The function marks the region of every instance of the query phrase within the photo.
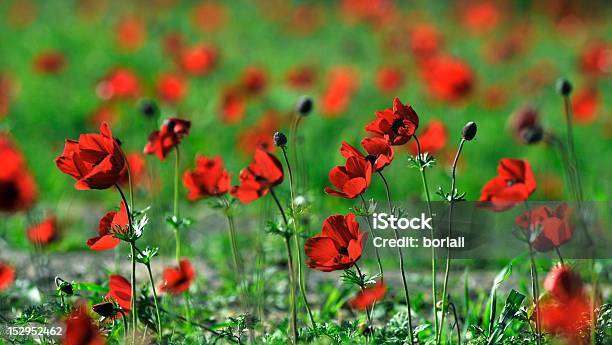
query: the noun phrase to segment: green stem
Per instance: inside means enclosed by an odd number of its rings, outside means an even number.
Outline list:
[[[137,314],[136,309],[136,252],[135,245],[134,241],[130,241],[131,256],[132,268],[131,276],[132,296],[131,300],[132,322],[133,343],[135,343],[136,337]],[[116,187],[119,192],[123,202],[124,202],[128,216],[128,220],[130,239],[133,235],[134,230],[132,224],[132,216],[131,209],[122,190],[118,184],[115,184]]]
[[[158,326],[157,332],[158,334],[158,340],[161,345],[162,342],[162,330],[160,313],[158,303],[158,299],[155,285],[149,261],[146,265],[152,289],[153,294],[157,320]]]
[[[372,322],[370,314],[370,312],[366,307],[366,315],[368,323],[368,327],[371,328],[372,326]],[[359,275],[360,279],[360,281],[363,281],[364,277],[364,276],[361,271],[360,268],[356,262],[355,265],[354,265]],[[364,291],[366,287],[365,286],[363,283],[361,283],[359,284],[362,291]]]
[[[248,298],[245,285],[245,276],[243,262],[238,251],[237,240],[234,218],[231,212],[231,204],[227,199],[223,199],[225,203],[225,213],[228,223],[228,233],[230,241],[233,262],[235,270],[235,279],[240,291],[243,306],[245,309],[249,309],[248,302]]]
[[[539,297],[539,293],[537,268],[535,262],[533,248],[532,243],[528,242],[529,247],[530,267],[530,271],[531,285],[533,300],[534,308],[536,315],[536,339],[537,345],[541,345],[541,329],[540,318]],[[530,219],[531,218],[530,211],[529,207],[526,201],[523,204],[528,212],[527,218]]]
[[[379,273],[381,277],[381,281],[385,282],[384,281],[384,274],[381,261],[379,252],[377,247],[375,247],[375,251]],[[373,236],[375,233],[370,221],[369,215],[366,215],[362,217],[365,219],[368,226]],[[367,208],[368,210],[367,204],[363,195],[363,194],[358,195],[360,196],[364,210],[367,214]]]
[[[177,264],[180,263],[181,251],[181,242],[178,223],[179,221],[179,180],[180,158],[180,153],[179,148],[177,145],[175,148],[176,155],[175,156],[175,163],[174,186],[173,209],[173,215],[174,219],[177,223],[174,227],[175,240],[175,244],[176,258]]]

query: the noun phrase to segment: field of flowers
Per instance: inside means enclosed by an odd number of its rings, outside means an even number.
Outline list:
[[[610,212],[612,137],[612,7],[607,1],[403,1],[381,0],[301,1],[272,0],[200,1],[159,0],[143,1],[78,0],[62,1],[8,0],[0,3],[0,344],[601,344],[612,344]],[[380,230],[381,214],[409,219],[410,229]],[[407,245],[417,229],[422,246]],[[451,249],[453,238],[462,238],[464,244]]]

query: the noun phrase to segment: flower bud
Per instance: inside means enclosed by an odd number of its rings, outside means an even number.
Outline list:
[[[308,116],[312,110],[313,108],[313,102],[311,97],[307,96],[301,96],[298,100],[296,104],[296,110],[300,116]]]
[[[66,282],[62,282],[59,288],[61,292],[68,296],[72,296],[74,293],[73,287],[71,283]]]
[[[467,123],[466,123],[462,130],[462,135],[463,139],[470,141],[474,138],[477,132],[477,126],[475,122],[471,121]]]
[[[521,138],[524,143],[529,144],[535,144],[539,142],[543,139],[544,133],[543,129],[542,127],[538,125],[533,125],[535,126],[528,127],[524,129],[521,133]]]
[[[274,135],[274,142],[276,146],[281,147],[286,145],[287,143],[287,137],[281,132],[275,132]]]
[[[573,88],[571,82],[564,78],[562,78],[558,80],[556,85],[557,91],[559,94],[565,97],[570,95],[572,91]]]
[[[116,312],[115,307],[113,303],[106,301],[108,302],[104,302],[93,305],[92,310],[98,314],[103,317],[112,317],[116,316]]]
[[[140,110],[143,115],[148,118],[152,118],[158,114],[159,113],[159,109],[155,101],[154,100],[146,99],[142,99],[140,103]]]

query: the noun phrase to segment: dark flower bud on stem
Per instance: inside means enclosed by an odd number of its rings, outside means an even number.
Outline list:
[[[159,109],[156,102],[154,100],[146,99],[142,99],[140,103],[140,110],[143,115],[148,118],[152,118],[158,114],[159,113]]]
[[[94,304],[92,308],[94,312],[103,317],[114,317],[116,314],[115,305],[111,302],[101,302],[103,303]]]
[[[462,130],[462,135],[463,139],[470,141],[474,138],[477,132],[477,126],[475,122],[471,121],[467,123],[466,123]]]
[[[62,282],[59,288],[61,292],[68,296],[72,296],[74,293],[73,287],[71,283],[66,282]]]
[[[573,87],[571,83],[567,79],[563,78],[562,78],[558,80],[556,85],[557,91],[559,94],[565,97],[569,96],[571,94]]]
[[[535,144],[539,142],[543,139],[544,135],[543,127],[535,125],[537,126],[532,126],[525,129],[521,132],[521,136],[523,141],[527,144]]]
[[[274,142],[276,146],[281,147],[286,145],[287,143],[287,137],[281,132],[275,132],[274,135]]]
[[[296,104],[296,110],[300,116],[308,116],[312,110],[313,108],[313,101],[311,97],[307,96],[301,96],[298,100]]]

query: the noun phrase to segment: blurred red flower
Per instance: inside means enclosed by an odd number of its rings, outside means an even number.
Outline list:
[[[244,116],[245,111],[246,107],[246,102],[243,94],[238,88],[234,87],[230,87],[221,92],[220,108],[220,115],[222,121],[228,124],[234,124],[240,122]]]
[[[211,46],[203,44],[201,44],[182,51],[180,61],[182,69],[188,73],[195,75],[203,75],[211,71],[217,62],[217,50]]]
[[[195,201],[206,197],[215,196],[220,196],[228,192],[231,184],[230,174],[224,168],[222,158],[218,156],[210,158],[198,155],[196,159],[196,166],[193,170],[184,172],[182,180],[184,185],[188,190],[188,200]]]
[[[55,241],[59,239],[59,231],[57,223],[57,219],[53,216],[49,216],[48,218],[41,222],[32,226],[27,230],[26,234],[28,239],[33,245],[42,247],[46,246]]]
[[[134,72],[126,68],[117,68],[106,76],[98,85],[96,91],[99,97],[104,100],[107,100],[115,98],[130,98],[138,96],[140,89],[140,85],[137,77]]]
[[[15,270],[12,266],[7,263],[0,261],[0,291],[2,291],[6,289],[12,285],[15,279]]]
[[[115,29],[115,34],[118,45],[123,50],[131,52],[137,50],[143,46],[147,35],[145,23],[139,18],[135,16],[128,16],[120,19],[118,22]]]
[[[451,56],[439,56],[428,59],[422,66],[422,72],[429,92],[435,97],[441,100],[452,102],[462,100],[470,94],[474,85],[474,76],[472,71],[468,64]]]
[[[498,175],[486,183],[482,189],[479,201],[483,202],[483,206],[491,209],[495,211],[504,211],[512,207],[517,203],[526,201],[536,188],[536,184],[530,164],[527,160],[522,160],[505,158],[500,160],[497,168]]]
[[[374,286],[367,287],[362,290],[353,298],[349,302],[349,307],[359,310],[366,310],[372,306],[376,302],[383,299],[385,295],[387,288],[383,281],[378,281]]]
[[[442,121],[433,118],[422,131],[419,138],[421,153],[429,152],[430,154],[434,154],[443,149],[447,142],[448,138],[448,130]],[[409,144],[410,152],[415,155],[418,153],[416,142],[414,141]]]
[[[374,138],[365,138],[360,142],[368,154],[365,156],[357,149],[346,142],[343,141],[340,151],[343,157],[348,158],[353,156],[365,158],[369,162],[372,164],[373,173],[379,172],[393,161],[394,153],[392,146],[383,138],[378,137]]]
[[[539,309],[540,313],[539,318],[541,323],[542,329],[556,337],[561,337],[569,344],[590,344],[590,333],[589,329],[592,322],[596,317],[596,313],[594,309],[597,305],[591,299],[584,290],[583,284],[579,276],[571,270],[568,266],[562,265],[558,265],[548,274],[544,282],[544,287],[548,290],[549,294],[539,299]],[[534,314],[534,319],[537,315],[538,314]]]
[[[164,35],[162,39],[162,49],[164,54],[165,54],[174,60],[179,61],[181,55],[185,49],[185,40],[182,34],[178,32],[169,32]]]
[[[89,119],[89,123],[95,127],[99,127],[102,123],[106,122],[110,125],[115,123],[119,116],[115,108],[110,104],[104,104],[92,112]]]
[[[515,223],[522,229],[527,231],[532,245],[534,249],[540,252],[546,252],[562,245],[571,239],[573,232],[573,228],[571,222],[572,211],[567,204],[563,203],[552,209],[546,206],[541,206],[525,212],[516,218]]]
[[[267,82],[267,78],[265,70],[259,67],[252,66],[245,69],[242,74],[240,84],[242,89],[249,95],[256,95],[261,93],[266,88]]]
[[[278,130],[280,121],[277,112],[273,110],[270,110],[265,112],[261,118],[254,124],[241,131],[238,136],[238,148],[243,152],[247,154],[252,155],[258,147],[267,151],[274,149],[273,133]]]
[[[350,22],[364,22],[372,25],[376,29],[383,27],[386,23],[393,22],[389,19],[396,13],[399,12],[395,7],[393,1],[387,0],[343,0],[339,2],[339,10],[343,17],[347,19]]]
[[[531,134],[542,131],[538,109],[531,105],[527,105],[521,107],[512,113],[509,119],[509,128],[512,135],[519,143],[528,144],[533,143],[534,137],[533,139]],[[534,138],[539,140],[540,138]]]
[[[114,236],[118,233],[123,233],[129,230],[129,223],[127,209],[125,203],[121,201],[119,211],[109,211],[99,220],[98,231],[98,236],[88,239],[87,244],[90,248],[92,250],[98,251],[111,249],[115,247],[120,243],[120,239]]]
[[[222,4],[210,1],[203,1],[192,9],[192,24],[197,28],[205,32],[213,32],[219,30],[226,24],[228,16],[226,7]]]
[[[180,144],[183,137],[189,134],[191,122],[187,120],[176,118],[166,118],[159,130],[153,132],[149,135],[147,144],[143,150],[144,154],[156,154],[159,159],[163,161],[171,149]]]
[[[140,153],[136,152],[126,153],[126,159],[128,164],[129,170],[127,168],[125,173],[122,177],[119,183],[120,185],[125,186],[129,184],[131,177],[131,182],[133,186],[139,185],[142,181],[145,176],[146,170],[146,162],[144,158]],[[130,175],[128,177],[128,171]]]
[[[181,76],[177,74],[171,73],[166,73],[159,76],[156,83],[157,91],[158,96],[163,100],[171,103],[175,103],[180,102],[184,98],[187,93],[188,89],[188,85],[186,80]]]
[[[361,195],[370,186],[372,171],[372,164],[366,160],[363,156],[351,156],[345,160],[346,162],[344,166],[337,166],[332,169],[329,174],[329,180],[336,189],[326,187],[324,191],[328,194],[348,199],[352,199]]]
[[[282,165],[278,159],[270,153],[262,149],[258,148],[255,152],[254,157],[254,161],[246,168],[241,171],[239,177],[241,185],[232,187],[231,194],[242,202],[247,203],[254,201],[268,193],[269,189],[283,182],[284,175]]]
[[[100,332],[93,320],[89,315],[87,311],[88,309],[85,301],[78,301],[74,311],[67,317],[65,333],[63,340],[63,345],[103,345],[107,342],[104,337]]]
[[[325,272],[337,270],[344,270],[353,266],[361,258],[363,247],[367,239],[367,233],[361,233],[359,225],[353,213],[350,213],[346,216],[338,214],[330,216],[324,221],[321,234],[316,235],[310,238],[305,242],[304,247],[307,258],[308,256],[307,265],[311,268]]]
[[[404,104],[396,97],[393,102],[393,108],[388,108],[382,111],[375,112],[377,119],[369,123],[365,127],[366,131],[385,138],[389,141],[391,145],[402,145],[408,142],[418,127],[419,123],[419,119],[417,114],[409,104]]]
[[[580,67],[584,73],[594,76],[604,76],[612,73],[612,46],[609,44],[601,42],[597,42],[586,47],[581,54],[579,62]]]
[[[587,88],[577,91],[572,99],[572,104],[573,116],[576,122],[580,124],[588,124],[593,122],[597,118],[600,102],[599,92],[593,87],[587,87]]]
[[[27,210],[31,208],[35,202],[37,197],[37,186],[32,176],[25,163],[25,160],[22,155],[13,144],[7,135],[0,133],[0,162],[2,162],[2,169],[0,169],[0,211],[9,212],[14,212]]]
[[[478,2],[475,2],[465,7],[461,17],[463,25],[473,33],[486,33],[496,28],[501,20],[502,15],[494,2],[488,1],[482,1]]]
[[[327,86],[321,97],[321,110],[324,115],[330,117],[336,117],[342,114],[346,109],[350,103],[353,94],[357,88],[358,81],[353,71],[349,70],[348,68],[340,67],[332,70],[329,75]]]
[[[131,310],[132,294],[132,288],[131,284],[127,279],[120,275],[110,275],[109,282],[109,291],[106,297],[111,299],[115,302],[127,313]],[[117,314],[117,318],[121,318],[121,313]]]
[[[379,91],[383,93],[391,93],[395,92],[403,86],[404,80],[404,74],[401,69],[394,67],[382,67],[377,71],[376,78],[376,84]]]
[[[436,27],[428,24],[420,24],[411,29],[409,36],[410,44],[410,48],[414,56],[418,58],[425,58],[434,55],[439,49],[442,43],[442,39]]]
[[[8,114],[10,104],[12,95],[12,89],[13,89],[11,81],[7,76],[0,74],[0,120]]]
[[[52,50],[40,52],[35,58],[34,61],[34,68],[37,73],[42,74],[53,74],[61,72],[64,68],[66,64],[66,60],[64,54],[58,51]]]
[[[179,267],[166,268],[163,273],[163,280],[160,286],[160,291],[172,294],[178,294],[188,290],[195,277],[195,271],[188,259],[182,259],[179,263]]]
[[[286,74],[285,78],[289,87],[300,90],[310,88],[314,84],[316,72],[315,68],[311,66],[297,66],[290,69]]]
[[[71,176],[78,182],[74,185],[77,190],[102,189],[107,189],[118,183],[125,172],[127,168],[124,155],[119,144],[112,135],[111,128],[104,122],[100,127],[100,134],[81,134],[78,141],[67,139],[65,143],[64,152],[54,161],[61,171]]]

